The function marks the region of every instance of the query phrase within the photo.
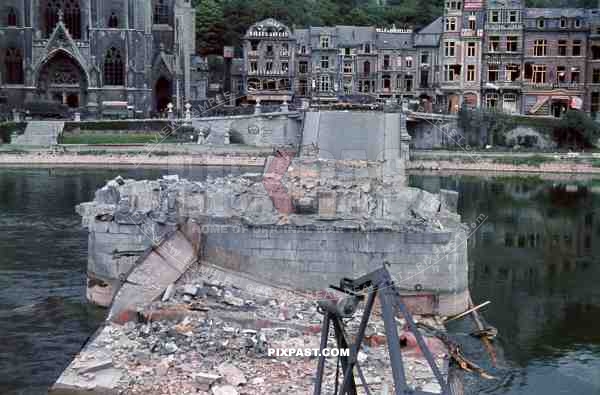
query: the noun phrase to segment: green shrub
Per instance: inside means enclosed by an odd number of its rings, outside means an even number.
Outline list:
[[[94,145],[117,144],[135,144],[158,143],[162,140],[159,134],[83,134],[79,135],[62,135],[61,144],[81,144]]]
[[[568,110],[560,119],[559,123],[555,127],[553,131],[553,138],[561,147],[570,148],[589,148],[593,147],[600,136],[600,125],[594,121],[584,112],[572,110]]]
[[[0,124],[0,142],[7,144],[11,143],[11,137],[13,133],[22,134],[26,127],[26,123],[5,122]]]
[[[554,128],[558,125],[559,121],[553,118],[518,115],[507,114],[503,112],[491,109],[482,109],[470,110],[463,107],[459,112],[458,117],[458,126],[462,129],[466,139],[472,145],[475,137],[485,133],[487,144],[499,146],[506,146],[507,143],[506,138],[507,133],[519,126],[534,128],[541,133],[551,135]]]

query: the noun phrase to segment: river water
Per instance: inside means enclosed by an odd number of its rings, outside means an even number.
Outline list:
[[[433,191],[445,188],[460,191],[459,210],[465,222],[472,222],[483,214],[487,219],[469,241],[471,288],[475,301],[492,300],[484,313],[488,321],[499,329],[500,368],[494,371],[499,380],[476,382],[477,392],[492,394],[600,394],[600,234],[600,193],[596,192],[600,182],[560,183],[531,178],[496,178],[411,176],[411,184]],[[96,189],[118,174],[133,178],[156,178],[168,172],[155,169],[118,170],[108,169],[0,169],[0,394],[44,394],[103,319],[104,312],[87,304],[84,295],[87,237],[73,208],[78,203],[92,199]],[[199,168],[185,171],[188,178],[203,179],[208,175],[217,176],[229,170]],[[234,169],[235,174],[245,169]]]

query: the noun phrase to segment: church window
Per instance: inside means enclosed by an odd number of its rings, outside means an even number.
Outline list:
[[[116,49],[117,48],[113,47],[108,50],[104,63],[104,85],[124,85],[124,64],[120,50]]]
[[[61,14],[64,23],[72,38],[77,39],[81,39],[81,12],[79,2],[78,0],[46,0],[44,12],[45,18],[45,31],[47,38],[51,35],[60,19]]]
[[[5,82],[9,84],[22,84],[24,79],[23,68],[23,60],[20,49],[14,48],[10,48],[6,50],[5,62],[6,74]]]
[[[155,0],[154,5],[154,24],[169,24],[169,8],[166,0]]]
[[[17,14],[14,8],[13,9],[12,7],[7,10],[7,16],[6,25],[9,26],[17,26]]]
[[[118,28],[119,26],[119,21],[118,17],[115,12],[112,12],[108,20],[108,27],[111,28]]]

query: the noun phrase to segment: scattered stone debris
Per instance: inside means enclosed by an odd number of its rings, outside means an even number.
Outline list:
[[[288,349],[301,350],[319,348],[322,315],[317,311],[315,296],[253,283],[247,278],[238,278],[232,273],[205,272],[195,265],[173,286],[173,291],[169,299],[155,302],[138,312],[139,319],[120,325],[108,323],[84,349],[56,383],[55,388],[108,388],[124,394],[211,394],[215,395],[244,394],[310,394],[313,390],[318,356],[294,356],[270,355],[269,349],[280,350]],[[377,305],[366,331],[366,339],[359,356],[364,374],[374,393],[394,389],[382,319]],[[440,387],[410,333],[400,330],[407,381],[413,387],[440,393]],[[448,372],[447,350],[437,338],[427,337],[427,342],[443,374]],[[324,393],[332,393],[334,388],[336,357],[329,357],[326,363]],[[419,322],[443,330],[441,317],[416,317]],[[356,333],[363,310],[360,305],[355,315],[347,324],[349,333]],[[106,368],[113,371],[111,380],[95,381]],[[328,347],[336,347],[332,332]],[[397,318],[399,329],[403,328],[404,320]],[[322,297],[333,297],[333,293]]]

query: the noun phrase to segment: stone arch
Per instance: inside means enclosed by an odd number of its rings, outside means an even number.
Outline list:
[[[172,80],[166,76],[162,75],[155,81],[153,92],[154,90],[155,111],[160,112],[165,111],[168,103],[172,102],[173,88],[172,84]]]
[[[38,95],[43,99],[54,101],[60,101],[73,107],[78,107],[84,102],[87,95],[87,89],[90,82],[90,78],[86,70],[73,54],[63,49],[56,49],[48,54],[48,56],[40,63],[35,72],[34,79],[38,91]]]

